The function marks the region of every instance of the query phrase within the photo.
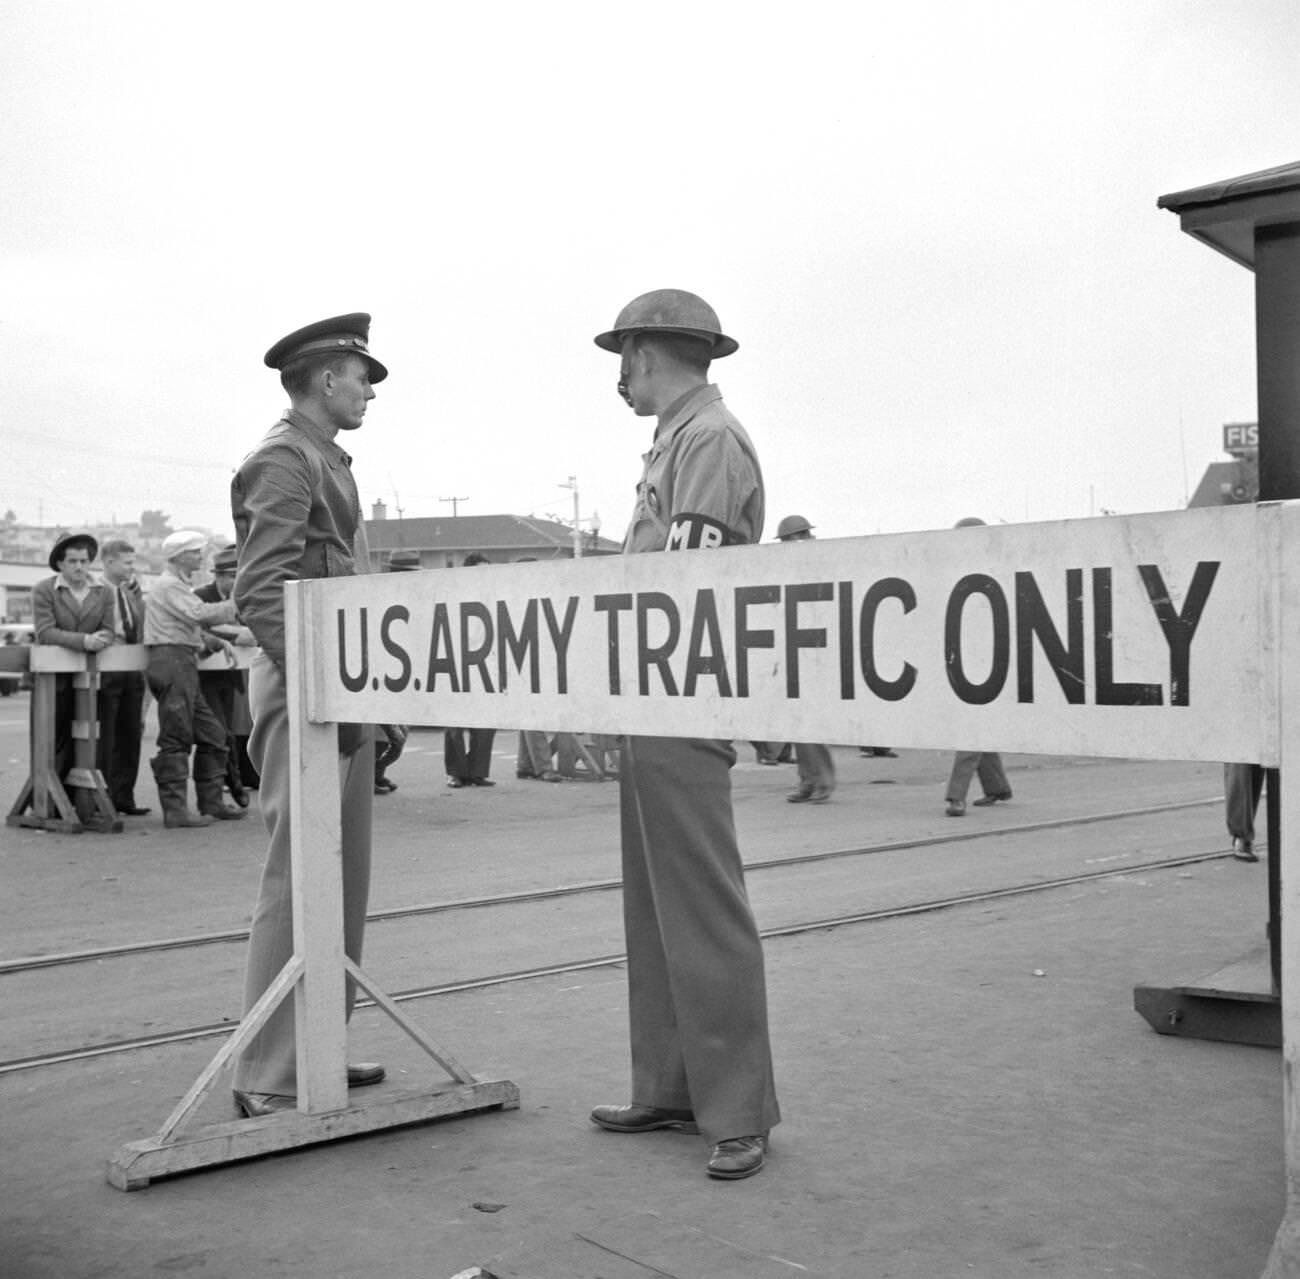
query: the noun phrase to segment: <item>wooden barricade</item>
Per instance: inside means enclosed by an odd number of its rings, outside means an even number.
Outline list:
[[[113,645],[95,654],[78,652],[55,645],[29,646],[26,667],[32,673],[30,752],[29,774],[6,818],[6,825],[74,834],[86,831],[120,833],[125,827],[114,808],[97,763],[98,724],[97,703],[99,677],[102,672],[147,670],[148,657],[145,645]],[[61,779],[55,756],[55,704],[58,679],[71,679],[74,691],[74,708],[72,725],[73,765]],[[200,670],[229,669],[232,659],[216,653],[200,661]],[[244,669],[250,664],[252,649],[235,647],[233,663]]]
[[[884,740],[900,748],[989,750],[1276,764],[1300,742],[1284,711],[1300,697],[1300,665],[1288,646],[1300,617],[1300,502],[1055,523],[721,549],[703,552],[531,563],[290,583],[286,588],[295,954],[152,1140],[125,1145],[109,1163],[109,1181],[127,1190],[168,1174],[467,1111],[518,1105],[518,1089],[507,1080],[480,1081],[421,1035],[343,953],[336,723],[352,722],[842,743]],[[296,1113],[190,1129],[197,1105],[280,1001],[295,998],[300,1089]],[[345,1085],[344,983],[350,975],[451,1078],[445,1087],[397,1095],[373,1089],[351,1104]],[[1284,831],[1300,832],[1299,794],[1285,816]],[[1289,864],[1296,856],[1294,833],[1280,851]]]

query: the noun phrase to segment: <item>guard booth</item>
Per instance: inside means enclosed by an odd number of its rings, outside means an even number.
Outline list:
[[[1300,163],[1293,163],[1161,197],[1157,205],[1178,214],[1182,229],[1236,263],[1255,272],[1258,421],[1258,489],[1261,502],[1300,497]],[[1300,950],[1285,934],[1285,920],[1296,917],[1300,880],[1300,864],[1292,844],[1296,836],[1282,787],[1282,776],[1275,768],[1267,774],[1270,925],[1273,982],[1280,997],[1285,1089],[1285,1129],[1288,1207],[1265,1272],[1266,1279],[1300,1276],[1300,1108],[1295,1071],[1300,1035]],[[1290,713],[1283,689],[1282,713]]]

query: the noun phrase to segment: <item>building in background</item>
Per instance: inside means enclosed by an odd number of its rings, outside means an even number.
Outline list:
[[[385,571],[393,551],[418,551],[421,569],[456,567],[463,563],[467,555],[475,552],[494,563],[574,558],[574,535],[572,526],[552,519],[510,515],[445,516],[389,519],[384,502],[375,502],[371,519],[365,521],[372,573]],[[599,536],[599,524],[581,534],[582,555],[608,555],[620,552],[620,543]]]
[[[1223,425],[1223,450],[1231,456],[1232,461],[1211,462],[1188,503],[1189,507],[1252,503],[1258,500],[1259,485],[1258,468],[1258,425],[1252,423],[1227,423]]]

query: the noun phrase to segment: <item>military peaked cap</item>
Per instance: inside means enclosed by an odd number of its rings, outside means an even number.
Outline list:
[[[371,383],[378,383],[387,377],[388,369],[368,351],[368,339],[371,316],[366,313],[353,313],[319,321],[283,337],[265,353],[264,362],[270,368],[282,370],[306,357],[319,354],[355,354],[364,359],[369,367]]]

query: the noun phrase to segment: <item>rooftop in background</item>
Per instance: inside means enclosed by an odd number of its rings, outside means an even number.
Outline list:
[[[467,554],[476,551],[494,562],[511,562],[529,558],[543,560],[573,557],[573,527],[551,519],[502,514],[498,515],[453,516],[393,519],[372,519],[365,522],[373,571],[386,569],[389,555],[394,550],[418,550],[423,568],[449,567],[462,563]],[[589,531],[582,532],[582,555],[606,555],[619,553],[621,544]]]
[[[1178,214],[1184,231],[1244,266],[1253,269],[1255,256],[1254,235],[1257,226],[1300,221],[1300,161],[1158,197],[1157,206]]]

